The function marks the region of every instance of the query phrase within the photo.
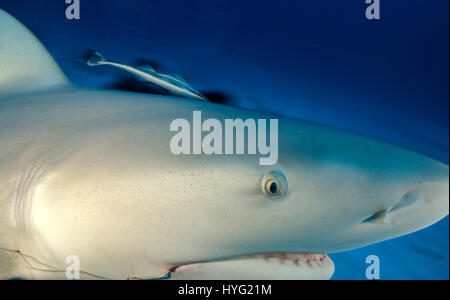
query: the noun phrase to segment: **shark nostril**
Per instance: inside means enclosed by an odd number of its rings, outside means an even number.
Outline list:
[[[384,223],[385,217],[387,212],[386,209],[384,209],[376,212],[365,218],[362,222],[363,223]]]
[[[383,224],[390,224],[402,222],[408,222],[408,219],[412,216],[416,216],[415,219],[418,223],[418,218],[423,219],[425,224],[438,220],[448,214],[448,183],[436,182],[429,182],[415,185],[408,190],[394,202],[390,204],[388,208],[378,210],[362,220],[362,223]]]
[[[390,212],[409,206],[416,202],[418,200],[419,196],[416,189],[413,189],[404,194],[402,198],[392,205],[387,211]]]
[[[405,194],[386,209],[381,209],[367,217],[361,223],[388,223],[387,219],[388,214],[395,211],[412,205],[420,198],[422,198],[419,192],[420,188],[416,187],[405,193]]]

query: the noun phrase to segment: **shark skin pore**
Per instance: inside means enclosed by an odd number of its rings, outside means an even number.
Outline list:
[[[414,232],[431,225],[448,215],[449,173],[448,165],[416,153],[385,143],[314,124],[193,99],[81,88],[71,85],[36,38],[14,18],[0,10],[0,41],[9,40],[0,47],[0,230],[0,279],[65,279],[68,257],[78,257],[81,279],[327,279],[334,273],[334,264],[326,254],[361,247]],[[174,155],[170,150],[170,142],[174,134],[170,129],[171,121],[181,118],[192,121],[193,111],[201,111],[203,119],[278,119],[278,159],[276,165],[260,165],[256,155]]]

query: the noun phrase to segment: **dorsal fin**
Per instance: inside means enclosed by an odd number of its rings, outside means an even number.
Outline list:
[[[70,83],[51,56],[48,52],[35,36],[23,25],[13,17],[4,11],[0,9],[0,95],[4,93],[28,92],[49,89],[56,86],[68,84]]]

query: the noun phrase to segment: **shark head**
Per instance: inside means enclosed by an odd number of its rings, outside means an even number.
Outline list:
[[[270,166],[257,166],[254,159],[244,158],[226,158],[219,166],[211,164],[203,176],[194,171],[192,178],[187,178],[188,182],[199,189],[192,190],[192,197],[206,200],[198,207],[183,211],[177,218],[182,219],[189,215],[192,221],[183,232],[190,232],[189,240],[198,240],[193,249],[185,244],[186,254],[210,251],[207,255],[193,258],[201,264],[183,265],[191,259],[177,261],[182,263],[172,274],[174,278],[192,278],[193,273],[204,278],[298,278],[329,278],[333,273],[333,263],[328,257],[319,254],[343,251],[360,247],[407,234],[429,226],[449,214],[449,173],[448,165],[418,154],[392,145],[332,129],[296,121],[280,120],[279,157],[277,164]]]

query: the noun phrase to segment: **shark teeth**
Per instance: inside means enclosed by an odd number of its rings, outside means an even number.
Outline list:
[[[258,254],[248,255],[219,260],[200,262],[189,264],[180,265],[169,269],[169,278],[176,280],[214,279],[225,280],[240,280],[253,279],[251,280],[288,279],[318,279],[322,280],[331,278],[335,268],[332,260],[324,254],[300,253],[262,253]]]
[[[236,260],[243,259],[263,259],[269,262],[273,262],[277,261],[281,263],[292,263],[296,265],[303,266],[307,265],[312,266],[319,266],[323,263],[326,263],[327,258],[328,258],[326,254],[302,253],[265,253],[261,254],[248,255],[244,256],[235,258]],[[170,272],[176,272],[177,269],[184,265],[175,265],[170,268]]]
[[[267,260],[268,260],[272,258],[277,258],[281,261],[291,261],[297,264],[301,262],[307,263],[316,262],[321,262],[325,260],[327,256],[324,254],[302,253],[264,253],[266,254],[262,254],[252,255],[248,257],[255,258],[263,258]]]

